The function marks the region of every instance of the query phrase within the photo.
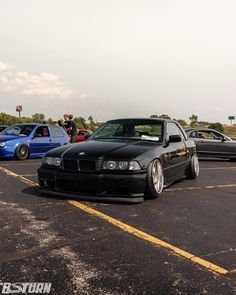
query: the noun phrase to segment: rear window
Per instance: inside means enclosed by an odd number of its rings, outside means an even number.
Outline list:
[[[50,132],[52,137],[64,137],[64,135],[63,131],[60,127],[54,126],[50,126]]]

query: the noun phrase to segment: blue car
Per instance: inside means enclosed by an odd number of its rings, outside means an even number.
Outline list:
[[[0,158],[16,158],[22,160],[29,158],[43,157],[46,152],[52,149],[69,143],[69,138],[67,134],[64,129],[58,126],[51,125],[45,124],[30,124],[17,124],[9,127],[0,133]]]

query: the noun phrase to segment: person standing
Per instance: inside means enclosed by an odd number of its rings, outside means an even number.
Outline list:
[[[70,126],[69,115],[68,114],[64,114],[64,120],[63,127],[69,136],[70,136]]]
[[[72,143],[76,143],[77,127],[75,121],[73,120],[73,116],[71,113],[69,116],[68,114],[69,122],[70,138],[70,142]]]

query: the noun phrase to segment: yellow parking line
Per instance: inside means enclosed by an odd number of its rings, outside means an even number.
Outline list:
[[[219,185],[203,186],[187,187],[173,188],[165,189],[164,191],[179,191],[198,190],[206,189],[223,188],[227,188],[236,187],[236,184],[222,184],[224,185]]]
[[[172,245],[138,229],[133,227],[118,220],[97,210],[94,209],[79,202],[71,200],[66,201],[72,205],[88,213],[107,221],[113,225],[128,233],[133,235],[139,238],[147,241],[157,246],[167,249],[174,254],[180,257],[184,258],[193,262],[203,267],[216,274],[225,274],[229,273],[229,271],[214,264],[192,254],[179,248]],[[38,184],[24,177],[4,168],[0,166],[0,170],[8,175],[16,178],[29,185],[34,186]]]
[[[18,176],[26,177],[30,177],[37,176],[37,174],[22,174]]]
[[[0,165],[3,166],[18,166],[33,165],[41,165],[41,162],[30,162],[24,163],[26,162],[15,163],[16,162],[12,163],[1,163]]]
[[[11,171],[0,166],[0,171],[1,171],[10,176],[11,176],[15,177],[19,179],[23,182],[29,185],[36,186],[34,185],[38,186],[39,185],[35,182],[28,179],[23,176],[17,174]]]
[[[173,253],[179,256],[194,262],[201,266],[202,266],[215,273],[222,274],[227,274],[228,270],[222,268],[216,265],[205,260],[195,256],[192,254],[163,241],[153,236],[122,222],[101,212],[94,209],[79,202],[70,200],[68,202],[72,205],[77,207],[86,212],[96,216],[105,220],[126,232],[127,232],[137,237],[147,241],[158,246],[165,248],[169,250]]]

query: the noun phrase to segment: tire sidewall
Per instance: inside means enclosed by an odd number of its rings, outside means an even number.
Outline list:
[[[28,158],[29,156],[29,147],[25,144],[21,144],[17,146],[15,153],[16,158],[19,160],[24,160]],[[27,150],[26,156],[22,157],[20,154],[20,149],[23,147],[25,147]]]

